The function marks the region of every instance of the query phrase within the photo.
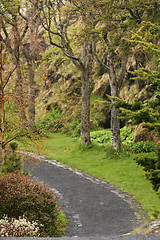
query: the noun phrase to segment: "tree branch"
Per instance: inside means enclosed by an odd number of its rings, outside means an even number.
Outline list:
[[[92,52],[95,60],[99,66],[103,68],[108,72],[109,72],[110,68],[105,64],[101,61],[100,60],[98,57],[98,56],[94,50],[93,52]]]

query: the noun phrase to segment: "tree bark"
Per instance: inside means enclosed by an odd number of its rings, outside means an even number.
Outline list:
[[[109,73],[110,81],[111,93],[111,97],[119,97],[120,91],[121,86],[124,78],[125,77],[127,60],[128,60],[128,56],[125,54],[121,56],[121,66],[118,75],[116,76],[114,63],[113,56],[114,53],[112,51],[109,56]],[[119,110],[114,107],[112,107],[111,112],[111,147],[116,150],[120,150],[121,146],[120,135],[120,119],[118,118]],[[112,102],[114,103],[113,99]]]
[[[82,104],[81,123],[81,145],[84,146],[88,146],[91,141],[90,136],[90,78],[92,69],[93,55],[92,53],[94,45],[93,42],[84,42],[82,50],[82,60],[83,68],[81,68],[82,90]]]
[[[35,121],[35,91],[36,93],[35,88],[35,84],[36,86],[34,79],[34,63],[31,59],[28,63],[28,69],[29,77],[28,94],[28,126],[31,127],[34,125]]]
[[[84,146],[89,146],[87,145],[91,142],[90,137],[90,89],[89,78],[88,71],[85,69],[82,73],[82,78],[81,76],[82,82],[82,105],[81,122],[81,145]]]
[[[111,147],[116,150],[119,150],[121,148],[120,135],[120,119],[118,118],[119,110],[114,107],[112,107],[111,112]],[[114,66],[113,58],[113,54],[111,52],[109,59],[109,75],[110,79],[111,95],[113,97],[119,97],[119,91],[120,91],[118,83],[116,77]]]

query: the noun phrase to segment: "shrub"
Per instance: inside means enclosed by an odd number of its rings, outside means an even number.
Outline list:
[[[131,148],[131,149],[134,153],[149,152],[155,151],[155,145],[156,147],[155,143],[154,143],[150,141],[145,141],[147,142],[142,141],[140,142],[134,143]]]
[[[18,220],[14,218],[11,218],[11,219],[6,216],[5,216],[1,219],[0,220],[0,237],[30,237],[39,236],[38,232],[39,230],[38,224],[35,222],[31,222],[27,220],[24,216],[19,218]]]
[[[158,192],[160,188],[160,147],[158,147],[157,150],[157,155],[155,159],[153,158],[142,157],[138,157],[134,159],[137,163],[137,164],[142,166],[144,171],[146,172],[145,174],[147,179],[151,182],[154,191],[155,190],[159,196],[160,198],[160,193],[158,193]]]
[[[13,172],[17,170],[21,172],[22,172],[23,167],[21,157],[16,154],[16,152],[15,152],[18,147],[18,144],[14,142],[12,142],[11,144],[10,142],[10,147],[12,152],[11,155],[5,155],[5,158],[3,164],[2,162],[2,167],[1,172],[4,173],[4,174]]]
[[[91,139],[93,142],[97,142],[98,144],[102,144],[106,143],[110,141],[110,131],[95,131],[91,133]]]
[[[0,218],[7,214],[9,218],[14,218],[18,219],[19,217],[24,215],[30,221],[36,221],[40,226],[40,236],[50,236],[48,237],[57,236],[62,236],[64,227],[58,220],[60,214],[60,210],[57,198],[53,194],[53,193],[44,183],[40,184],[36,181],[30,179],[26,176],[17,171],[17,172],[12,173],[0,178]],[[66,225],[66,223],[63,224]]]
[[[134,130],[130,127],[124,127],[120,129],[121,143],[122,141],[123,145],[130,147],[133,145],[133,140]]]

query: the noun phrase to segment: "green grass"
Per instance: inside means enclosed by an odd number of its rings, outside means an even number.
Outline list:
[[[141,203],[143,208],[147,212],[150,217],[159,211],[160,201],[157,195],[152,189],[150,182],[145,178],[145,174],[141,167],[139,166],[133,161],[134,155],[128,152],[122,150],[122,151],[117,153],[109,148],[105,149],[102,147],[94,144],[89,148],[82,148],[78,140],[74,138],[60,134],[61,133],[54,133],[49,136],[46,140],[46,142],[43,147],[44,155],[50,158],[55,159],[61,162],[74,168],[80,169],[80,170],[98,178],[108,182],[114,185],[119,189],[123,191],[128,193]]]
[[[76,168],[82,171],[100,179],[108,182],[114,185],[119,189],[129,194],[141,204],[143,208],[153,220],[153,216],[160,210],[160,201],[157,195],[152,189],[150,182],[145,178],[145,173],[142,169],[142,167],[138,166],[133,159],[135,156],[129,152],[122,149],[120,152],[115,152],[109,147],[105,147],[98,145],[94,142],[91,147],[85,148],[81,147],[79,139],[74,138],[60,133],[50,133],[46,140],[42,142],[43,148],[43,153],[42,151],[39,153],[49,158],[57,160],[73,168]],[[35,151],[34,144],[30,146],[30,151]]]

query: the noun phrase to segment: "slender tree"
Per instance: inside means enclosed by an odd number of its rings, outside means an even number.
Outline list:
[[[20,8],[20,4],[18,1],[14,1],[14,4],[8,3],[6,1],[2,1],[2,5],[3,5],[0,18],[2,18],[1,19],[3,34],[1,32],[1,38],[12,57],[13,64],[18,66],[17,67],[15,72],[16,86],[16,90],[15,88],[17,99],[17,105],[19,113],[20,122],[22,126],[26,125],[26,121],[25,105],[24,100],[23,81],[21,68],[20,53],[20,48],[22,41],[23,40],[28,29],[28,22],[25,22],[25,23],[20,31],[20,29],[22,18],[21,19]],[[12,38],[11,35],[8,33],[12,32]]]
[[[6,160],[5,159],[5,145],[6,147],[5,140],[5,105],[5,89],[10,80],[11,76],[16,69],[18,64],[15,65],[12,70],[8,71],[8,74],[3,74],[5,70],[4,67],[6,53],[6,49],[1,37],[2,27],[2,22],[0,18],[0,79],[1,99],[1,138],[2,156],[2,161]]]
[[[40,24],[37,12],[36,11],[35,7],[28,2],[27,4],[26,2],[26,7],[25,16],[21,15],[28,23],[28,30],[25,42],[22,47],[22,52],[25,59],[27,63],[28,69],[28,125],[30,129],[35,123],[35,106],[36,94],[37,86],[35,80],[35,60],[39,58],[39,53],[43,51],[43,49],[39,44],[40,39],[39,36],[39,32]]]
[[[89,23],[90,24],[87,20],[87,16],[85,15],[82,16],[79,11],[80,5],[75,5],[69,1],[64,2],[59,0],[53,1],[43,0],[45,1],[38,1],[37,7],[41,12],[40,16],[42,25],[48,33],[49,41],[52,46],[57,47],[61,49],[64,55],[71,59],[74,65],[79,69],[81,73],[82,85],[82,102],[81,125],[81,144],[86,147],[90,142],[90,82],[90,78],[91,74],[93,57],[92,58],[93,44],[92,39],[81,39],[80,44],[81,51],[81,55],[76,54],[73,49],[72,44],[75,44],[70,34],[70,28],[80,20],[85,29]]]

